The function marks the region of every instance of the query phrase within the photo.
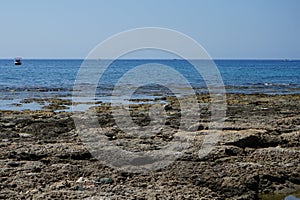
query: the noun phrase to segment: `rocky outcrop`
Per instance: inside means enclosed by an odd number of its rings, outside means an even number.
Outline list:
[[[220,136],[213,149],[204,156],[199,157],[199,151],[202,147],[204,137],[210,134],[208,123],[209,106],[201,108],[201,117],[198,122],[184,130],[177,131],[180,119],[180,110],[175,100],[169,99],[169,103],[164,107],[166,115],[165,128],[156,130],[154,134],[140,136],[138,130],[132,128],[132,134],[127,134],[117,126],[111,114],[111,108],[107,105],[95,107],[97,123],[85,131],[98,133],[97,127],[102,127],[100,135],[119,147],[129,151],[154,151],[159,150],[181,134],[190,134],[191,144],[176,161],[165,167],[155,171],[144,173],[138,173],[123,171],[107,166],[100,160],[95,159],[83,143],[75,127],[72,113],[45,111],[25,111],[21,112],[11,111],[0,111],[0,198],[7,199],[43,199],[47,198],[66,199],[83,199],[87,198],[102,199],[213,199],[258,199],[260,194],[281,193],[288,194],[300,189],[300,142],[299,121],[300,95],[275,96],[257,95],[228,95],[228,105],[227,116],[223,131],[219,130]],[[151,119],[147,113],[149,105],[132,106],[131,114],[134,122],[140,126],[142,131],[146,129]],[[202,103],[209,103],[209,98],[204,95],[198,99]]]

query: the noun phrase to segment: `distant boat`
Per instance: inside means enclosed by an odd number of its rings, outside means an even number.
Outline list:
[[[17,65],[21,65],[22,63],[21,62],[21,58],[20,57],[16,57],[14,60],[14,64]]]

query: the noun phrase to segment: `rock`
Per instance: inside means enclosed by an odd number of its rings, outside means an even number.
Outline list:
[[[115,131],[117,130],[108,130],[103,134],[106,136],[110,139],[113,140],[111,139],[116,139],[117,132]]]
[[[81,177],[77,179],[76,183],[80,183],[84,182],[84,177]]]
[[[242,155],[244,151],[242,150],[244,149],[235,146],[231,146],[227,145],[229,146],[215,146],[208,154],[203,157],[199,157],[199,158],[202,162],[203,160],[207,161],[210,160],[215,160],[232,156]]]
[[[167,111],[172,110],[172,105],[168,104],[164,106],[164,109]]]
[[[80,191],[84,191],[84,187],[82,186],[76,186],[72,189]]]
[[[166,123],[151,134],[141,134],[141,130],[150,130],[145,126],[139,129],[132,129],[132,135],[118,129],[111,114],[111,108],[108,104],[95,107],[96,115],[84,118],[84,113],[76,116],[91,125],[90,129],[83,127],[75,128],[71,113],[59,113],[44,111],[1,111],[0,126],[0,199],[86,199],[90,198],[109,199],[197,199],[218,200],[227,199],[251,200],[257,199],[260,193],[284,193],[296,195],[300,184],[299,161],[300,157],[299,140],[299,125],[300,95],[245,95],[227,94],[229,104],[224,129],[220,131],[218,141],[212,142],[214,147],[206,156],[199,158],[199,151],[203,144],[203,138],[208,134],[210,130],[197,131],[196,133],[178,130],[182,113],[190,114],[191,110],[180,111],[179,106],[175,101],[176,97],[167,99],[170,107],[166,106]],[[87,133],[97,134],[106,139],[122,151],[137,153],[141,152],[164,152],[173,141],[180,136],[188,136],[179,146],[184,147],[186,141],[190,141],[186,150],[167,166],[150,172],[138,173],[129,170],[124,172],[108,165],[100,159],[93,158],[84,145],[81,130]],[[209,95],[203,94],[199,96],[199,102],[207,102],[207,105],[201,107],[201,117],[199,121],[206,129],[210,123]],[[137,123],[141,125],[146,125],[147,120],[147,105],[135,105],[130,108]],[[124,163],[128,165],[140,164],[138,159],[133,162]],[[98,130],[99,126],[105,130],[102,134]],[[105,134],[106,130],[113,131]],[[107,161],[111,158],[109,153]]]
[[[8,162],[7,165],[11,167],[17,167],[21,164],[18,162]]]
[[[60,190],[67,187],[70,187],[70,183],[69,185],[68,181],[61,181],[54,183],[49,187],[53,190]]]
[[[15,132],[11,131],[6,131],[4,132],[0,132],[0,138],[6,139],[17,138],[19,137],[19,134]]]
[[[204,126],[202,124],[198,123],[197,123],[193,125],[189,127],[188,126],[188,131],[199,131],[204,129]]]
[[[223,137],[224,141],[225,140],[224,144],[237,146],[241,148],[258,148],[275,147],[282,143],[282,141],[281,137],[267,134],[267,131],[261,130],[250,129],[248,130],[244,130],[226,131],[229,133],[226,133]]]
[[[222,181],[222,183],[221,187],[224,188],[237,188],[238,190],[240,183],[240,179],[237,177],[224,177]]]
[[[300,131],[292,131],[294,132],[285,133],[281,135],[281,136],[283,143],[282,141],[282,146],[287,147],[298,147],[300,143]]]
[[[237,146],[243,148],[249,147],[250,148],[257,148],[261,143],[261,141],[259,137],[255,135],[248,135],[250,136],[245,136],[240,138],[237,140],[236,141],[227,143],[227,144]]]
[[[19,133],[19,136],[22,138],[31,138],[33,136],[31,134],[25,133]]]
[[[14,122],[11,122],[7,123],[3,123],[2,126],[6,128],[11,128],[15,126],[17,124]]]
[[[113,179],[109,178],[98,178],[100,179],[96,179],[95,182],[97,184],[110,184],[114,183]]]

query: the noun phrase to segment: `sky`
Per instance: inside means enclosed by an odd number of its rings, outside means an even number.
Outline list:
[[[134,28],[149,27],[159,27],[172,29],[184,33],[201,44],[213,59],[300,59],[300,0],[294,0],[160,0],[51,0],[47,1],[35,0],[2,0],[0,6],[0,58],[11,58],[18,56],[37,59],[50,58],[85,58],[96,45],[115,34]],[[150,57],[156,55],[149,53]]]

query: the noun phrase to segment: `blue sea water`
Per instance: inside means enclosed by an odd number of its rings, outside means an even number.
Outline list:
[[[0,110],[7,109],[40,109],[40,105],[34,103],[25,105],[21,103],[23,99],[32,98],[49,98],[53,97],[66,98],[71,98],[75,80],[83,60],[23,60],[21,66],[15,66],[12,60],[0,60]],[[215,63],[222,77],[227,93],[248,93],[283,94],[291,94],[300,93],[300,60],[215,60]],[[170,67],[176,70],[187,79],[197,92],[207,92],[207,88],[205,83],[192,66],[186,60],[116,60],[110,65],[101,78],[97,89],[96,96],[99,101],[105,101],[110,97],[113,89],[118,80],[127,72],[136,67],[144,64],[148,64],[151,71],[151,64],[156,63]],[[145,86],[137,89],[135,98],[152,98],[166,95],[171,92],[165,87],[149,84]],[[132,76],[133,80],[140,80],[141,76]],[[180,83],[175,80],[171,83],[180,87]],[[97,61],[97,65],[103,63],[106,61]],[[170,74],[164,74],[167,78]]]

